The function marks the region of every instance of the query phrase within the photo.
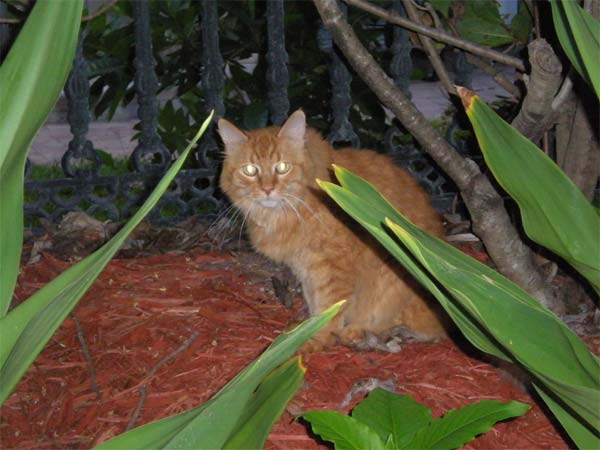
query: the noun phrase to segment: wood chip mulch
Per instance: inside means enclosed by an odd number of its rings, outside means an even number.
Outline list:
[[[276,301],[270,279],[250,272],[239,255],[201,251],[197,249],[180,254],[171,253],[140,258],[113,260],[58,330],[2,407],[0,430],[1,448],[60,449],[90,448],[124,431],[129,426],[138,425],[188,409],[206,400],[260,353],[277,335],[302,317],[302,300],[297,295],[290,310]],[[318,449],[327,447],[316,442],[303,423],[293,421],[293,415],[310,408],[327,408],[347,411],[366,394],[363,385],[383,383],[428,405],[435,415],[479,399],[520,400],[532,405],[530,411],[518,419],[497,424],[492,430],[466,445],[466,449],[566,449],[570,446],[537,402],[501,371],[474,355],[469,356],[452,341],[436,343],[404,343],[399,353],[363,352],[339,346],[325,352],[306,355],[303,360],[307,370],[305,382],[273,429],[266,449]],[[44,253],[36,263],[23,266],[16,293],[17,301],[22,301],[67,267],[68,263]],[[595,340],[592,345],[597,351],[600,340]]]

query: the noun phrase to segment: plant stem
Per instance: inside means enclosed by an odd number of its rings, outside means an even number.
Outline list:
[[[481,46],[464,39],[453,36],[451,34],[423,25],[414,22],[397,14],[378,7],[364,0],[343,0],[348,4],[370,13],[389,22],[407,29],[414,32],[427,36],[435,40],[461,49],[486,59],[490,59],[515,68],[525,73],[525,64],[521,59],[509,56],[490,48]]]
[[[528,44],[529,58],[531,71],[527,85],[527,92],[519,112],[511,124],[524,135],[534,142],[538,142],[546,131],[554,115],[552,104],[556,93],[559,89],[562,79],[562,65],[549,44],[543,39],[537,39]]]
[[[436,50],[432,41],[429,37],[419,34],[418,36],[436,74],[444,87],[449,94],[456,94],[456,90],[447,72],[439,55]],[[420,24],[420,22],[418,14],[412,0],[402,0],[404,8],[409,18],[415,23]]]

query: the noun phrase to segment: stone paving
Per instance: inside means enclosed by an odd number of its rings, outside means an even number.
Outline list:
[[[121,114],[120,120],[111,122],[101,121],[95,121],[91,123],[88,135],[94,146],[110,153],[114,156],[129,156],[137,144],[132,138],[136,131],[132,128],[138,121],[135,117],[131,117],[135,110],[134,108],[129,108],[129,119],[126,114]],[[72,138],[68,124],[51,120],[41,128],[31,146],[29,157],[33,163],[44,164],[58,163]],[[450,106],[450,102],[439,82],[430,82],[416,81],[411,84],[410,89],[413,101],[417,107],[427,118],[432,119],[440,116]],[[485,101],[491,101],[500,97],[509,97],[508,93],[484,73],[476,72],[473,77],[472,87]]]

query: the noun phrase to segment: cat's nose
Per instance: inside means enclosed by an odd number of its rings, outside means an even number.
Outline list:
[[[263,186],[262,189],[268,197],[273,190],[274,190],[274,186]]]

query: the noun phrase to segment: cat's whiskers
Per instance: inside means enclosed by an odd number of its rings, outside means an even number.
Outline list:
[[[250,207],[246,212],[243,219],[238,238],[238,245],[241,245],[241,239],[245,224],[248,218],[258,203],[256,198],[252,199],[250,199]]]
[[[297,217],[300,222],[303,222],[303,218],[301,216],[299,212],[296,208],[291,202],[292,201],[288,200],[285,196],[282,196],[283,201],[284,200],[286,204],[290,206],[290,207],[296,215]],[[285,203],[283,206],[283,210],[285,211]]]
[[[228,232],[234,228],[235,228],[236,220],[240,213],[240,210],[233,204],[219,212],[219,213],[213,221],[208,227],[205,233],[214,243],[214,247],[221,249],[226,240]]]
[[[319,221],[319,223],[323,224],[323,223],[320,216],[320,212],[315,212],[315,211],[307,202],[300,198],[292,194],[286,193],[284,193],[280,194],[284,197],[288,197],[296,201],[308,211]]]

